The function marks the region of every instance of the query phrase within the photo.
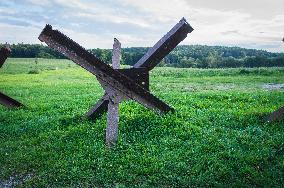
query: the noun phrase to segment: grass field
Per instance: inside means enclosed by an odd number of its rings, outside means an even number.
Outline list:
[[[112,186],[123,187],[284,187],[284,122],[266,123],[266,117],[273,111],[284,105],[284,88],[271,90],[267,84],[284,84],[284,68],[236,69],[193,69],[157,68],[150,73],[151,91],[176,109],[174,113],[159,115],[134,102],[125,102],[120,107],[120,124],[118,146],[111,151],[105,148],[104,141],[106,122],[106,115],[94,122],[84,118],[84,114],[103,95],[103,91],[95,77],[68,60],[50,60],[38,59],[37,65],[34,59],[9,59],[0,71],[0,90],[28,106],[22,109],[12,110],[0,106],[0,187],[6,185],[14,185],[28,187],[108,187]]]

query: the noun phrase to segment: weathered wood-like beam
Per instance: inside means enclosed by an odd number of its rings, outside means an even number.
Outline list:
[[[284,106],[279,109],[270,114],[270,116],[268,118],[268,122],[273,122],[284,119]]]
[[[111,68],[110,66],[102,62],[102,61],[75,42],[57,30],[53,30],[51,26],[47,25],[39,36],[39,40],[46,43],[50,47],[60,52],[80,66],[87,70],[98,77],[114,89],[122,93],[126,96],[138,102],[144,106],[163,113],[174,110],[172,108],[150,93],[138,84],[128,77],[116,70]]]
[[[23,107],[24,105],[12,98],[0,92],[0,104],[1,104],[6,107],[9,108],[14,108]]]
[[[187,37],[187,34],[192,32],[193,28],[187,22],[183,17],[168,33],[164,36],[151,48],[148,51],[134,66],[134,68],[143,67],[147,68],[150,71],[167,55],[182,41]]]

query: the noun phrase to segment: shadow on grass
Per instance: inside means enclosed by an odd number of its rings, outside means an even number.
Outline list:
[[[137,115],[131,119],[122,120],[119,129],[121,138],[123,143],[132,144],[137,144],[137,143],[141,144],[149,142],[155,142],[158,144],[162,144],[157,141],[171,137],[175,139],[186,139],[185,140],[189,139],[191,134],[194,134],[195,131],[193,127],[177,119],[178,114],[174,113],[169,113],[161,116],[161,115],[152,114],[150,115]],[[184,132],[187,132],[189,134],[185,138],[184,136]]]
[[[82,115],[74,115],[76,116],[68,117],[63,117],[59,119],[59,123],[63,126],[65,127],[73,125],[74,126],[75,126],[86,121],[87,121],[86,117]]]

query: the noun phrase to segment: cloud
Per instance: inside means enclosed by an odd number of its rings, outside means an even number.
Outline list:
[[[284,12],[284,4],[282,0],[268,1],[267,0],[259,1],[252,0],[248,2],[243,0],[233,2],[225,0],[210,1],[206,0],[194,1],[196,0],[162,1],[158,1],[152,2],[147,0],[142,2],[141,1],[121,0],[122,2],[149,12],[153,18],[164,19],[164,20],[173,22],[177,16],[181,16],[181,14],[187,18],[195,30],[184,42],[186,44],[192,43],[196,44],[223,45],[251,47],[273,51],[282,51],[283,47],[279,43],[280,39],[284,34],[284,22],[283,18]],[[148,3],[152,6],[143,6]],[[276,46],[280,47],[277,49],[274,47]],[[270,48],[271,45],[275,48]],[[264,5],[262,6],[255,6],[257,5]],[[270,12],[266,14],[263,12]]]
[[[276,15],[283,14],[284,6],[283,0],[239,0],[235,1],[221,0],[207,1],[209,0],[185,0],[185,3],[186,1],[188,5],[198,8],[206,8],[215,10],[226,11],[230,11],[234,10],[243,13],[249,13],[251,17],[258,19],[270,19],[276,16]]]
[[[181,17],[185,17],[188,21],[195,29],[182,44],[198,44],[239,46],[251,48],[263,49],[271,51],[284,51],[284,44],[280,42],[284,35],[284,5],[283,0],[253,0],[249,1],[245,0],[232,1],[222,0],[211,1],[205,0],[158,0],[154,1],[150,0],[98,0],[94,1],[88,0],[23,0],[21,1],[12,0],[0,2],[0,21],[1,25],[0,38],[0,42],[3,42],[12,35],[14,38],[14,42],[18,41],[27,42],[32,41],[36,43],[39,32],[47,22],[62,31],[66,31],[69,36],[81,44],[88,48],[112,48],[113,37],[119,38],[124,47],[137,46],[151,46],[161,38]]]
[[[28,26],[20,26],[0,23],[0,35],[1,43],[20,43],[24,41],[26,43],[39,43],[36,36],[39,35],[40,31],[41,30],[34,27]]]
[[[50,5],[50,1],[48,0],[39,0],[41,1],[37,0],[28,0],[26,1],[32,4],[42,6],[46,6]]]
[[[235,35],[239,34],[238,30],[231,30],[227,31],[221,32],[221,34],[226,35],[230,35],[237,34]]]

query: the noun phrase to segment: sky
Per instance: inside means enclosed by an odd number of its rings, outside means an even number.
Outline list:
[[[219,45],[261,49],[273,52],[284,52],[284,43],[281,41],[284,36],[284,0],[12,0],[0,2],[0,43],[41,43],[38,39],[39,34],[46,24],[52,25],[54,29],[59,30],[86,48],[112,48],[113,38],[118,38],[124,47],[152,46],[164,35],[184,16],[188,22],[195,30],[180,44]]]

